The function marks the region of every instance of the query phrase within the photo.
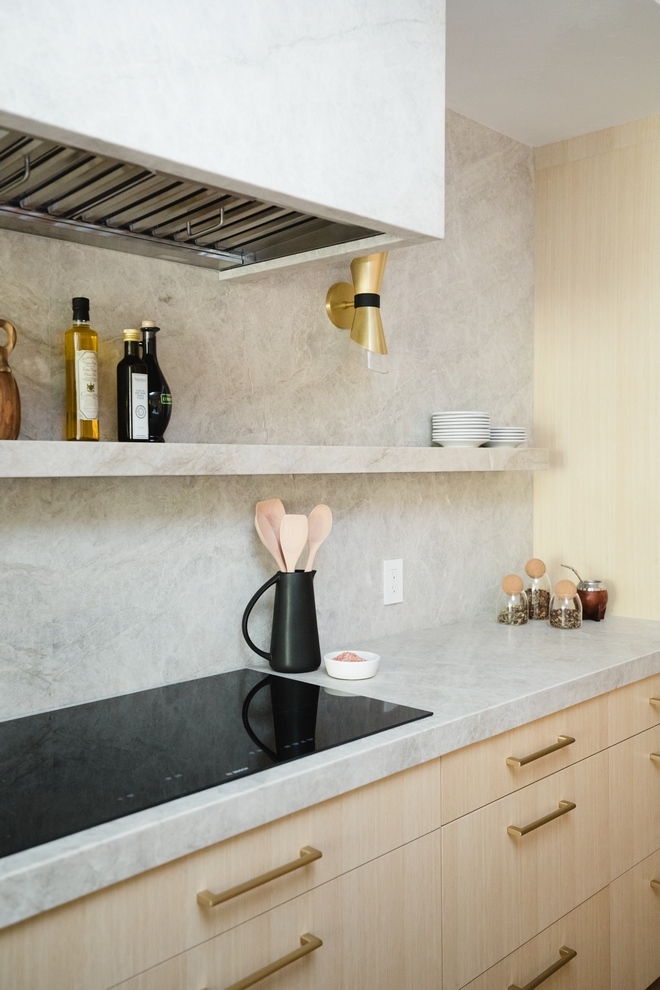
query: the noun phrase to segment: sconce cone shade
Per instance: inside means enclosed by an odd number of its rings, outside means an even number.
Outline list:
[[[380,312],[380,290],[388,254],[384,252],[354,259],[350,265],[354,284],[338,283],[329,290],[326,300],[326,309],[329,317],[336,326],[351,329],[349,347],[353,356],[371,370],[387,373],[387,347]]]

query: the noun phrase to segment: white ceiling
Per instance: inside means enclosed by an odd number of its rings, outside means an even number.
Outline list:
[[[447,107],[533,147],[660,113],[660,0],[463,0],[447,0]]]

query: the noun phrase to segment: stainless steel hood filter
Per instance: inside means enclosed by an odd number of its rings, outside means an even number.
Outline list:
[[[222,271],[376,236],[378,232],[359,226],[325,220],[298,211],[129,164],[12,131],[0,130],[0,227],[133,253]]]

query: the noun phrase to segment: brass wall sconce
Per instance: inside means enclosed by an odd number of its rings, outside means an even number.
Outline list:
[[[343,282],[332,285],[326,296],[326,311],[332,323],[340,329],[350,329],[349,347],[354,357],[371,370],[386,374],[388,370],[387,349],[380,312],[380,289],[387,259],[387,251],[353,259],[350,266],[354,284]]]

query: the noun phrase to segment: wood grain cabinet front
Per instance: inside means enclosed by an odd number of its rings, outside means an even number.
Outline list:
[[[598,697],[448,754],[442,758],[442,811],[444,824],[598,752],[607,747],[607,694]]]
[[[11,974],[11,990],[104,990],[134,975],[335,878],[429,832],[440,826],[440,760],[436,760],[394,775],[240,835],[0,931],[0,973]],[[209,908],[197,902],[199,892],[222,893],[289,863],[298,867]],[[305,846],[322,853],[321,858],[299,856]]]
[[[233,990],[250,986],[249,977],[273,963],[285,964],[256,985],[266,990],[441,990],[440,897],[441,837],[438,830],[289,901],[120,985],[122,990]],[[287,964],[287,956],[301,947],[301,936],[311,935],[323,944],[307,942],[308,954]]]
[[[612,883],[609,889],[611,929],[610,938],[612,990],[645,990],[660,977],[660,852],[656,852]]]
[[[443,929],[445,990],[457,990],[606,886],[610,878],[608,826],[608,754],[606,750],[520,790],[443,827]]]
[[[611,745],[652,727],[660,725],[660,675],[654,675],[609,693],[609,744]]]
[[[609,891],[605,889],[559,920],[469,984],[464,990],[525,990],[529,987],[545,987],[549,990],[607,990],[610,986],[609,923]]]
[[[610,828],[612,879],[620,875],[660,848],[660,726],[640,733],[610,748]]]

